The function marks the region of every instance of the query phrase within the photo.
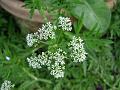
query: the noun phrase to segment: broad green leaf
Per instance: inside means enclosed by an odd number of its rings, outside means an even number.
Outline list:
[[[104,33],[107,29],[109,26],[111,18],[111,13],[106,4],[103,0],[98,0],[100,1],[96,0],[78,0],[81,2],[79,3],[74,6],[73,7],[72,12],[75,17],[79,19],[80,17],[81,19],[81,15],[84,14],[83,21],[84,26],[90,30],[97,24],[96,30],[99,30],[99,33]]]

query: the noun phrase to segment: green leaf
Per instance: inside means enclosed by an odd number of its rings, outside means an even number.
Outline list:
[[[103,0],[98,0],[100,1],[96,0],[78,0],[81,2],[79,3],[74,5],[72,10],[71,10],[73,15],[77,18],[79,18],[77,19],[81,18],[83,12],[84,13],[83,22],[83,23],[85,26],[87,28],[91,30],[91,28],[92,28],[97,24],[96,30],[99,30],[99,33],[104,33],[107,29],[109,26],[111,18],[111,12],[108,8],[106,4]]]

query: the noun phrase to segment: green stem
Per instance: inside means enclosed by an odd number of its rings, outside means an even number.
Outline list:
[[[79,20],[78,23],[77,28],[78,26],[77,31],[77,36],[81,30],[81,29],[83,25],[83,24],[82,20]]]
[[[48,45],[49,44],[43,41],[39,41],[40,43]]]
[[[23,71],[30,77],[34,80],[38,80],[38,78],[32,74],[28,72],[25,68],[22,68]]]
[[[51,84],[52,82],[49,80],[44,79],[40,78],[38,78],[29,72],[24,68],[21,69],[31,78],[36,81],[41,81],[42,82]]]
[[[77,29],[76,27],[75,32],[78,36],[83,26],[83,22],[84,14],[83,12],[80,18],[79,17],[77,24]]]
[[[60,33],[57,40],[57,44],[58,44],[62,34],[62,30],[60,30]]]

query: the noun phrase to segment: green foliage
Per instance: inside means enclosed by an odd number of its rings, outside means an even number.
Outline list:
[[[25,74],[26,73],[22,71],[22,67],[24,66],[25,60],[24,61],[25,57],[23,57],[29,55],[27,54],[28,51],[26,48],[25,46],[25,42],[23,36],[16,26],[16,24],[14,22],[13,18],[7,13],[2,10],[0,11],[1,15],[0,13],[1,16],[0,21],[5,20],[1,23],[3,23],[1,27],[0,28],[0,85],[4,80],[9,79],[7,80],[12,80],[15,84],[19,84],[23,82],[23,81],[28,79],[29,77]],[[10,61],[7,60],[6,57],[10,57]],[[26,49],[27,50],[27,51],[26,53]]]
[[[29,8],[31,8],[30,13],[30,17],[32,17],[36,8],[38,9],[38,10],[41,14],[42,16],[44,12],[43,13],[43,9],[45,6],[43,5],[46,5],[42,3],[45,3],[41,0],[25,0],[26,5],[25,3],[25,5]]]
[[[69,9],[72,9],[71,12],[74,15],[79,19],[83,13],[84,17],[83,15],[83,23],[85,26],[86,27],[89,29],[93,28],[93,25],[94,27],[97,23],[96,30],[94,30],[100,33],[102,33],[106,32],[106,31],[109,26],[111,18],[111,13],[109,9],[107,7],[104,1],[102,0],[96,1],[98,0],[82,0],[76,4],[71,8]]]
[[[14,20],[10,15],[2,10],[0,12],[0,85],[1,85],[3,81],[7,79],[13,81],[11,82],[15,84],[15,90],[96,90],[96,88],[101,88],[104,90],[120,90],[120,39],[119,41],[120,35],[120,21],[119,23],[120,15],[120,4],[118,4],[115,8],[112,13],[112,20],[111,24],[109,28],[104,35],[101,35],[95,31],[96,25],[95,26],[93,25],[92,29],[88,30],[87,31],[85,27],[83,27],[83,22],[81,18],[79,18],[81,19],[75,23],[78,23],[74,25],[74,27],[76,31],[85,42],[85,46],[88,53],[88,57],[86,61],[80,64],[74,64],[76,65],[70,64],[70,65],[66,67],[66,73],[64,78],[60,79],[55,79],[49,75],[49,72],[44,68],[40,70],[34,70],[30,68],[29,67],[27,62],[26,61],[26,57],[30,55],[38,49],[38,48],[32,49],[34,48],[28,48],[26,45],[25,37],[27,37],[23,34],[22,34]],[[72,34],[70,33],[65,33],[67,37],[65,38],[71,38]],[[6,60],[6,56],[10,57],[10,61]],[[64,5],[60,7],[57,8],[61,8],[65,7]],[[76,1],[76,4],[78,0],[75,0],[74,0],[74,2]],[[56,1],[57,0],[53,0],[53,3]],[[52,4],[52,5],[56,5],[56,4]],[[79,29],[77,28],[79,25]],[[35,8],[37,8],[36,5]],[[98,20],[97,23],[99,23]],[[102,28],[104,28],[103,25]],[[65,44],[64,42],[63,45]]]
[[[69,15],[78,19],[81,19],[79,18],[83,17],[83,22],[84,26],[90,30],[94,27],[93,26],[97,25],[95,31],[101,33],[101,34],[105,33],[109,26],[111,18],[111,12],[106,5],[105,1],[103,0],[98,0],[100,1],[94,0],[27,0],[25,1],[27,8],[28,6],[31,10],[30,11],[31,15],[33,15],[35,9],[38,9],[41,15],[44,16],[46,11],[47,13],[48,11],[49,15],[50,15],[54,18],[59,16],[59,14]]]
[[[110,39],[114,41],[113,47],[114,51],[113,49],[113,54],[115,55],[115,59],[119,61],[120,59],[120,53],[118,52],[120,52],[119,48],[120,44],[120,39],[119,41],[120,35],[120,23],[119,18],[120,20],[120,1],[118,0],[116,6],[117,7],[114,7],[112,14],[113,15],[111,20],[112,20],[111,24],[108,30],[107,36],[109,36],[109,40]]]

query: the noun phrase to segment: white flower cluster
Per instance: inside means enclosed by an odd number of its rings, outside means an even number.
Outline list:
[[[27,42],[27,44],[29,47],[33,46],[35,42],[39,43],[40,40],[47,40],[49,38],[54,39],[55,38],[55,34],[54,30],[58,29],[57,28],[57,27],[53,25],[49,22],[47,23],[42,25],[42,28],[38,28],[40,29],[36,32],[32,34],[28,34],[26,38]]]
[[[46,40],[49,38],[54,39],[55,37],[55,33],[56,32],[52,31],[57,29],[57,27],[53,25],[49,22],[47,23],[42,25],[42,28],[39,28],[38,32],[40,33],[35,33],[35,35],[37,35],[40,41],[41,40],[43,39]]]
[[[53,75],[55,78],[64,77],[65,61],[63,60],[67,57],[65,56],[66,54],[62,49],[58,49],[57,52],[54,53],[48,52],[49,56],[49,60],[52,60],[53,61],[51,66],[47,68],[51,71],[50,74]]]
[[[47,52],[43,52],[37,56],[38,55],[32,55],[31,57],[27,58],[27,60],[29,64],[29,66],[35,69],[35,68],[39,69],[43,66],[47,67],[47,68],[50,72],[50,74],[54,76],[56,78],[64,77],[65,63],[65,61],[64,61],[67,57],[66,53],[61,49],[57,49],[56,52],[52,52],[48,51]],[[70,19],[71,18],[65,17],[59,17],[58,22],[58,26],[57,27],[51,24],[50,22],[47,23],[41,26],[43,27],[41,28],[36,32],[32,34],[28,34],[27,37],[26,36],[28,46],[33,46],[36,42],[36,44],[40,42],[42,40],[47,40],[49,38],[54,39],[55,37],[55,31],[57,28],[61,29],[65,31],[71,31],[72,29],[72,23]],[[84,44],[82,39],[79,36],[78,38],[74,36],[72,40],[70,41],[68,45],[69,47],[70,53],[67,53],[70,55],[70,59],[73,59],[73,62],[84,62],[82,61],[86,60],[86,54],[87,54],[84,48]]]
[[[28,34],[26,38],[27,44],[30,48],[32,46],[36,43],[39,43],[40,40],[47,40],[49,38],[54,39],[55,38],[55,34],[54,30],[58,29],[57,28],[57,26],[52,25],[50,22],[45,23],[47,24],[43,24],[41,28],[38,28],[40,29],[36,32],[32,34]],[[70,19],[71,18],[65,17],[59,17],[58,23],[58,27],[59,27],[63,29],[61,30],[70,31],[72,30],[72,23]]]
[[[0,90],[12,90],[10,89],[14,87],[14,84],[11,83],[11,81],[6,80],[2,83],[1,88]]]
[[[48,55],[44,52],[43,51],[41,55],[39,54],[38,56],[34,55],[29,58],[27,58],[27,60],[29,64],[30,67],[34,68],[38,68],[39,69],[43,67],[41,66],[46,66],[44,65],[49,66],[50,66],[51,62],[52,61],[48,60]]]
[[[33,34],[28,34],[26,38],[27,44],[29,47],[33,46],[34,43],[37,42],[37,39],[35,39]]]
[[[37,68],[39,69],[43,67],[41,66],[47,66],[48,70],[50,70],[50,74],[54,76],[55,78],[64,77],[64,73],[65,65],[64,66],[65,63],[64,61],[65,57],[65,53],[66,55],[65,51],[64,53],[62,49],[59,49],[54,53],[48,51],[46,55],[43,51],[41,55],[36,56],[34,55],[29,58],[27,58],[27,60],[29,64],[30,67]]]
[[[71,56],[72,59],[73,57],[73,62],[77,62],[75,63],[80,62],[84,62],[82,61],[86,60],[86,54],[87,54],[84,48],[84,44],[82,39],[80,37],[78,38],[74,36],[72,40],[73,41],[69,41],[71,42],[67,45],[71,47],[69,49],[72,51],[70,56]]]
[[[63,30],[67,31],[71,31],[72,29],[72,23],[70,19],[71,18],[65,17],[59,17],[58,26],[59,28],[60,26]]]

